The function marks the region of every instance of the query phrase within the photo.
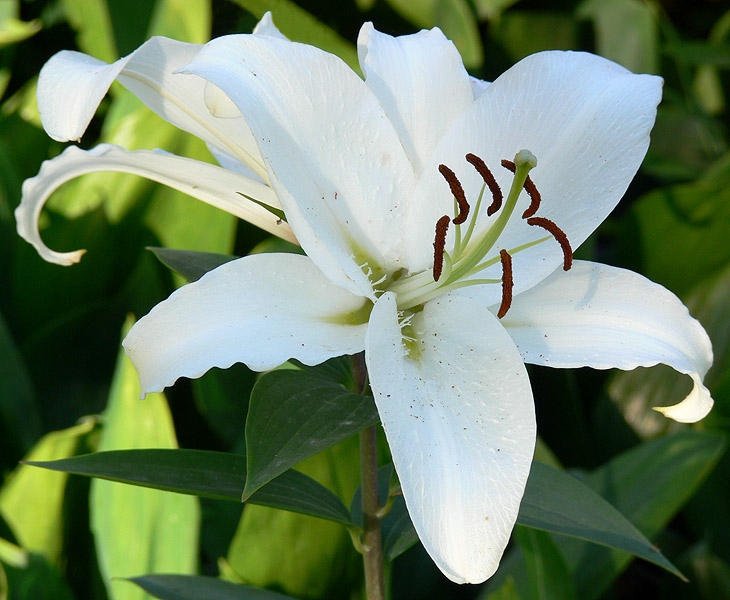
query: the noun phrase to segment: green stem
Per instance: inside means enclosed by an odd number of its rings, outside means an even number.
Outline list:
[[[363,523],[362,547],[366,592],[366,600],[385,600],[384,570],[382,546],[382,534],[378,488],[377,435],[377,424],[359,432]],[[367,373],[362,353],[353,357],[353,372],[357,388],[363,393],[367,386]]]

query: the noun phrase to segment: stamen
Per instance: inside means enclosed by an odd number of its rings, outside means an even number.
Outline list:
[[[524,219],[531,217],[536,213],[539,208],[541,200],[541,196],[535,184],[528,175],[525,180],[523,186],[525,190],[531,198],[531,205],[523,212],[522,217]],[[516,166],[512,161],[506,160],[501,161],[502,166],[514,173],[516,172]]]
[[[459,210],[459,214],[453,218],[453,223],[459,225],[465,222],[468,216],[470,208],[465,195],[462,185],[458,180],[454,172],[442,163],[439,167],[439,171],[450,186],[451,191],[458,204]]]
[[[532,217],[527,220],[528,225],[541,227],[553,235],[553,236],[560,245],[564,255],[564,263],[563,267],[564,271],[568,271],[572,265],[573,252],[566,234],[555,222],[543,217]]]
[[[511,305],[512,299],[513,284],[512,257],[504,248],[500,252],[500,259],[503,272],[502,279],[502,301],[497,315],[499,319],[503,318],[507,313]]]
[[[473,165],[482,177],[485,183],[489,188],[493,198],[493,203],[487,208],[487,215],[490,216],[499,210],[503,201],[503,194],[496,180],[484,161],[479,157],[471,153],[466,155],[466,160]]]
[[[444,215],[437,221],[435,231],[434,254],[433,277],[434,281],[438,281],[442,273],[443,266],[446,237],[450,221],[449,215]]]

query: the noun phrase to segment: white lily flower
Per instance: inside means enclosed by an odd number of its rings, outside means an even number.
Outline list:
[[[275,34],[226,36],[210,42],[172,80],[196,87],[198,104],[206,81],[232,101],[250,129],[269,184],[307,256],[280,254],[254,255],[225,264],[172,294],[133,327],[123,344],[139,373],[143,393],[159,391],[182,377],[197,378],[214,366],[224,368],[241,361],[256,371],[272,368],[293,357],[308,365],[364,350],[371,384],[412,521],[426,550],[446,576],[456,582],[482,582],[494,573],[511,534],[529,473],[536,435],[533,400],[524,362],[559,367],[631,368],[665,363],[694,379],[694,390],[680,404],[660,409],[668,416],[688,423],[706,416],[713,402],[702,381],[713,359],[708,335],[673,294],[632,271],[572,259],[572,253],[616,206],[644,158],[661,94],[661,78],[633,74],[612,62],[586,53],[546,52],[527,57],[489,85],[470,79],[455,48],[438,29],[395,38],[364,25],[358,44],[365,82],[333,55]],[[232,143],[216,147],[240,159]],[[223,100],[225,117],[239,113]],[[230,121],[207,119],[220,129]]]

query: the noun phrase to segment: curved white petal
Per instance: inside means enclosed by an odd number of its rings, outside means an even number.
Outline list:
[[[45,203],[52,193],[65,182],[85,174],[102,171],[112,171],[136,174],[171,187],[228,212],[288,241],[297,242],[290,227],[265,208],[241,195],[245,194],[275,208],[279,208],[278,201],[271,188],[264,184],[214,165],[191,159],[180,157],[160,151],[141,150],[131,151],[109,144],[101,144],[88,152],[73,146],[68,147],[61,155],[43,163],[37,176],[24,181],[22,188],[22,200],[15,212],[18,234],[32,244],[45,260],[63,265],[70,265],[80,260],[84,250],[61,253],[50,250],[41,239],[38,227],[38,219]]]
[[[171,385],[180,377],[197,378],[213,367],[227,368],[239,361],[254,370],[261,371],[274,368],[292,357],[312,366],[335,356],[359,352],[363,349],[366,324],[349,324],[353,319],[349,314],[362,309],[366,300],[333,285],[306,256],[273,253],[248,256],[225,264],[206,274],[202,278],[179,289],[135,324],[123,342],[124,348],[138,372],[143,393],[157,392]]]
[[[552,220],[565,231],[574,249],[602,222],[622,197],[645,155],[661,94],[662,79],[653,76],[633,74],[616,64],[592,54],[556,51],[539,53],[524,59],[495,80],[453,124],[436,149],[414,195],[419,201],[409,218],[409,263],[417,270],[431,268],[434,224],[440,216],[453,210],[452,195],[437,169],[441,162],[454,170],[464,186],[468,198],[474,202],[484,182],[464,157],[469,152],[479,155],[492,170],[506,196],[513,176],[500,165],[502,159],[512,160],[520,149],[530,149],[538,159],[537,167],[529,173],[543,196],[538,215]],[[562,251],[556,242],[549,240],[513,256],[516,292],[527,289],[548,275],[562,260]],[[495,257],[502,248],[509,249],[546,236],[542,228],[529,226],[520,216],[530,203],[524,191],[513,216],[494,249]],[[494,222],[498,214],[489,218],[480,214],[477,230],[482,230]]]
[[[372,296],[372,282],[381,276],[374,267],[382,266],[392,271],[402,266],[403,223],[401,202],[415,185],[414,174],[396,133],[378,101],[362,80],[338,58],[313,47],[267,36],[237,35],[211,41],[186,69],[209,80],[223,90],[239,107],[257,136],[260,149],[268,165],[270,179],[302,247],[333,281],[355,292]],[[368,279],[366,263],[376,271]]]
[[[588,366],[600,369],[616,367],[625,370],[664,363],[693,378],[694,388],[684,401],[675,406],[656,408],[667,416],[682,422],[694,422],[706,416],[714,403],[702,380],[712,364],[712,348],[707,334],[677,297],[665,288],[633,272],[595,263],[576,261],[568,273],[559,270],[533,288],[515,297],[508,313],[502,320],[526,362],[564,368]]]
[[[372,312],[366,339],[366,357],[371,385],[411,518],[427,552],[447,577],[456,582],[482,582],[495,572],[515,522],[533,456],[536,428],[532,395],[525,367],[508,334],[488,310],[472,300],[452,294],[429,302],[413,319],[410,333],[417,332],[418,339],[409,355],[403,344],[394,295],[388,292],[378,300]]]
[[[206,104],[206,81],[199,78],[174,73],[194,58],[203,46],[154,36],[128,56],[109,64],[78,52],[62,51],[53,56],[44,66],[40,74],[37,93],[39,110],[44,127],[50,136],[59,141],[77,140],[81,138],[97,108],[115,78],[158,115],[178,127],[231,154],[254,169],[260,177],[266,177],[266,171],[251,132],[240,113],[222,115],[230,118],[221,119]],[[222,106],[231,105],[220,91],[216,96]],[[214,105],[211,99],[215,91],[208,91],[208,102]]]
[[[417,173],[421,172],[436,145],[451,124],[474,100],[471,80],[465,69],[460,55],[453,43],[444,36],[440,29],[423,30],[415,34],[394,37],[377,31],[371,23],[365,23],[361,29],[358,40],[359,61],[369,87],[377,97],[395,128]]]

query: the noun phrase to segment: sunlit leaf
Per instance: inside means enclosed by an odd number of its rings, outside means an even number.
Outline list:
[[[227,561],[233,571],[244,581],[263,587],[272,587],[291,595],[312,598],[345,598],[359,577],[361,557],[354,552],[349,535],[341,525],[283,511],[247,505],[229,550]],[[326,485],[342,499],[350,499],[359,481],[358,441],[356,437],[344,441],[300,463],[296,468]],[[272,482],[253,495],[253,500],[270,486]]]
[[[607,2],[600,0],[584,0],[580,5],[577,12],[580,17],[590,19],[595,29],[597,53],[618,63],[636,73],[658,73],[658,20],[650,3],[639,0],[614,0]]]
[[[273,21],[280,31],[292,40],[313,45],[338,56],[344,60],[350,67],[359,72],[359,64],[356,51],[353,43],[345,40],[336,32],[318,20],[311,14],[290,0],[231,0],[259,19],[268,11],[272,12]]]
[[[0,512],[21,546],[46,558],[52,563],[62,562],[62,553],[64,529],[63,506],[67,477],[65,473],[56,473],[36,469],[26,465],[19,465],[7,480],[0,491]],[[74,455],[82,437],[88,434],[95,426],[94,419],[88,419],[80,424],[65,430],[50,433],[41,438],[26,457],[27,461],[43,461],[61,459]]]
[[[110,598],[114,600],[128,600],[145,597],[141,591],[113,579],[117,577],[156,572],[195,573],[197,566],[197,551],[199,516],[199,506],[197,498],[125,485],[111,481],[95,480],[91,483],[90,502],[91,525],[99,564]],[[177,444],[173,423],[165,398],[162,394],[150,394],[141,400],[137,375],[131,363],[124,353],[120,352],[106,410],[103,416],[103,428],[98,447],[100,451],[147,448],[175,448]]]
[[[453,41],[459,51],[466,66],[470,68],[478,68],[484,63],[483,50],[477,24],[474,13],[469,3],[465,0],[387,0],[389,5],[417,28],[431,28],[437,26],[441,29],[447,37]]]

